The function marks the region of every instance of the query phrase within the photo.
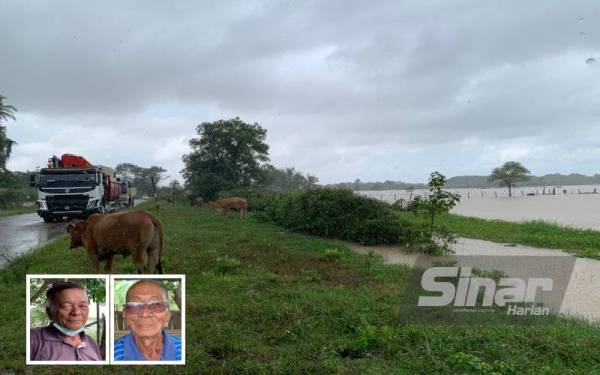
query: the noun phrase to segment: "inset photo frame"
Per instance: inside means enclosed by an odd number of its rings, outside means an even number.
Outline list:
[[[26,364],[31,365],[102,365],[109,364],[108,325],[109,313],[108,302],[109,276],[105,275],[57,274],[26,275]]]
[[[111,275],[110,280],[111,290],[110,307],[111,321],[109,353],[111,364],[120,365],[149,365],[153,364],[166,365],[171,364],[176,365],[185,364],[185,275]]]

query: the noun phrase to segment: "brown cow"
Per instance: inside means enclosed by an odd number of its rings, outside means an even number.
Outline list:
[[[100,262],[106,260],[105,272],[112,273],[114,256],[119,254],[125,256],[132,255],[135,266],[138,273],[163,273],[161,262],[161,256],[163,245],[163,230],[161,222],[146,211],[126,211],[107,215],[93,214],[86,220],[77,219],[70,222],[66,228],[71,240],[70,249],[83,246],[87,251],[88,255],[95,273],[99,272]],[[144,253],[148,254],[147,266],[144,266]]]
[[[235,197],[230,197],[214,201],[210,201],[207,206],[211,209],[222,209],[224,217],[231,208],[240,212],[240,217],[244,217],[247,211],[247,201],[245,198]]]
[[[174,204],[174,195],[171,193],[167,193],[165,197],[166,201],[171,204]]]
[[[192,202],[192,207],[194,207],[201,208],[204,202],[204,199],[201,197],[196,197]]]

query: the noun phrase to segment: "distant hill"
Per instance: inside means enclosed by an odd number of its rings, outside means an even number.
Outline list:
[[[588,176],[580,174],[574,174],[564,175],[556,173],[557,174],[549,174],[541,176],[531,176],[529,180],[518,183],[517,186],[555,186],[578,185],[589,185],[600,184],[600,175]],[[488,176],[457,176],[448,179],[445,187],[450,188],[489,188],[501,186],[497,183],[488,182]]]
[[[529,180],[517,184],[517,186],[555,186],[578,185],[600,185],[600,174],[589,176],[574,173],[568,175],[564,175],[556,173],[539,176],[531,176]],[[387,180],[383,182],[349,182],[327,185],[327,187],[336,188],[342,188],[354,190],[398,190],[412,188],[417,189],[426,188],[425,183],[407,183],[400,181],[391,181]],[[488,182],[488,176],[456,176],[448,179],[445,188],[491,188],[498,187],[501,185],[497,183]]]

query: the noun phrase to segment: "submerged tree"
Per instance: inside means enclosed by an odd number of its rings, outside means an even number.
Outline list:
[[[434,229],[434,223],[436,215],[448,212],[451,209],[460,201],[460,195],[448,192],[443,190],[446,180],[445,176],[438,172],[435,171],[431,173],[429,181],[428,180],[429,194],[425,199],[418,196],[413,200],[412,205],[413,211],[420,212],[428,219],[430,232],[433,233]]]
[[[501,166],[494,169],[488,179],[488,180],[493,182],[498,181],[504,186],[508,187],[509,193],[509,197],[513,196],[512,195],[512,189],[515,185],[516,182],[528,180],[530,176],[530,171],[520,163],[514,161],[510,161],[505,163]]]

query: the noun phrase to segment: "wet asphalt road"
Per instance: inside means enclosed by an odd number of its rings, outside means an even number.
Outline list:
[[[19,255],[30,250],[44,245],[65,233],[67,223],[46,223],[35,213],[19,215],[0,218],[0,267]]]
[[[44,245],[62,235],[66,233],[67,222],[55,223],[46,223],[35,213],[18,215],[0,218],[0,268],[13,259],[21,254]],[[146,200],[138,199],[135,203],[136,206]]]

